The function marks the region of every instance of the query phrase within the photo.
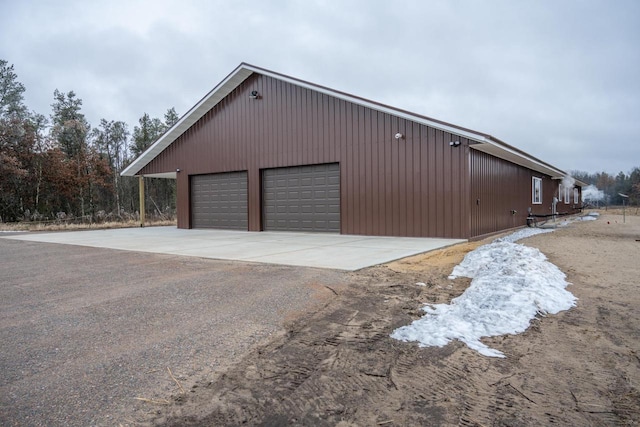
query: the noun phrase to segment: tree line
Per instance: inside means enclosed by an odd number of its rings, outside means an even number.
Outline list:
[[[580,171],[572,171],[571,176],[589,185],[589,187],[583,189],[583,198],[587,204],[594,205],[623,205],[623,199],[621,193],[629,197],[624,204],[640,205],[640,167],[635,167],[628,173],[620,172],[615,176],[605,172],[591,173]]]
[[[102,119],[97,127],[92,127],[82,112],[82,100],[73,92],[54,91],[51,114],[47,116],[28,109],[24,102],[25,87],[18,79],[13,66],[0,58],[0,222],[62,220],[73,218],[96,221],[131,219],[138,216],[138,179],[131,177],[121,177],[119,173],[179,119],[174,108],[169,108],[163,118],[152,118],[145,112],[131,131],[124,121]],[[145,188],[147,214],[166,219],[175,217],[175,181],[167,179],[146,179]]]

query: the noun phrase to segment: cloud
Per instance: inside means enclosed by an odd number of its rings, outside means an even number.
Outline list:
[[[84,100],[84,110],[93,125],[101,118],[123,120],[133,126],[144,111],[159,117],[172,105],[182,114],[243,61],[319,84],[491,134],[561,168],[616,172],[637,166],[640,155],[636,137],[640,132],[640,81],[635,75],[640,67],[640,3],[630,0],[617,2],[615,7],[600,1],[541,1],[524,3],[500,0],[489,3],[473,0],[457,2],[315,1],[233,1],[114,1],[103,3],[64,1],[49,4],[30,1],[12,2],[0,17],[0,57],[14,64],[20,80],[27,86],[26,101],[31,108],[48,115],[54,89],[73,90]]]

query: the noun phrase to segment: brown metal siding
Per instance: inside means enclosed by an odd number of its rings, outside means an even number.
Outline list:
[[[342,234],[464,238],[469,237],[469,184],[468,141],[464,138],[265,76],[254,74],[233,91],[142,170],[142,174],[180,170],[178,177],[178,227],[190,228],[188,175],[248,170],[249,230],[261,230],[261,202],[260,171],[269,168],[339,162],[341,189],[340,221]],[[260,99],[250,99],[248,95],[254,89],[260,93]],[[460,140],[462,145],[456,148],[448,146],[451,140]],[[406,135],[398,141],[393,137],[398,132]]]
[[[471,181],[470,205],[471,209],[471,238],[519,226],[525,225],[529,206],[534,214],[550,214],[553,197],[557,192],[558,182],[550,177],[479,151],[471,149],[470,158],[471,169],[470,173]],[[533,176],[542,178],[542,204],[532,204],[532,180]]]

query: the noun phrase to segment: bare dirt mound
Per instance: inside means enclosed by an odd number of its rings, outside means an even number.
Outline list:
[[[256,351],[215,380],[198,383],[185,394],[176,394],[172,405],[159,411],[150,424],[190,426],[249,425],[276,426],[289,425],[340,426],[445,425],[470,426],[504,425],[513,426],[546,425],[637,425],[640,418],[640,318],[639,303],[640,217],[621,225],[615,217],[605,217],[520,242],[540,249],[568,275],[569,290],[579,298],[576,309],[535,320],[524,334],[482,340],[506,354],[506,359],[486,358],[457,342],[441,348],[422,348],[388,338],[391,331],[421,316],[422,304],[448,302],[466,290],[468,279],[447,280],[450,269],[478,244],[467,244],[352,273],[350,286],[338,290],[338,297],[314,315],[291,324],[288,333]]]

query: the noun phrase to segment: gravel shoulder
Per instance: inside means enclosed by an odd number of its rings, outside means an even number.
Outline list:
[[[388,338],[391,331],[423,315],[419,308],[425,303],[445,303],[464,292],[469,283],[467,279],[448,280],[452,267],[480,242],[464,244],[349,274],[349,286],[340,289],[337,297],[310,317],[290,324],[286,335],[275,337],[267,344],[258,347],[220,376],[197,383],[193,393],[166,395],[172,402],[148,420],[149,424],[179,426],[258,425],[357,426],[381,425],[506,426],[553,425],[638,425],[640,414],[640,295],[638,291],[640,272],[640,217],[628,217],[624,225],[621,216],[605,215],[596,221],[575,222],[569,227],[520,241],[538,248],[567,275],[570,291],[579,298],[577,307],[556,315],[536,318],[525,333],[485,339],[484,343],[505,353],[506,359],[485,358],[457,341],[441,348],[422,348]]]
[[[202,381],[209,381],[241,359],[255,347],[283,334],[285,325],[291,318],[299,318],[324,306],[344,284],[344,273],[327,270],[215,261],[202,259],[0,239],[0,369],[0,426],[46,426],[143,425],[169,402],[168,395],[181,396],[180,387],[188,391]]]

